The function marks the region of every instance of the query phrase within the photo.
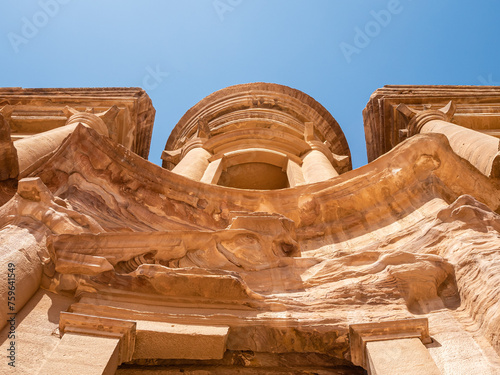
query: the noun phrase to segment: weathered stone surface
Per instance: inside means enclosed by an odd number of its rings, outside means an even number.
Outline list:
[[[10,106],[11,114],[11,133],[13,140],[23,139],[35,134],[39,134],[65,125],[70,117],[76,112],[98,113],[116,106],[119,111],[108,124],[110,138],[145,158],[148,156],[155,111],[150,99],[141,88],[38,88],[33,89],[13,88],[0,88],[0,96],[3,103]]]
[[[0,326],[3,327],[7,325],[7,321],[11,316],[11,314],[20,312],[22,308],[38,290],[40,286],[42,278],[44,264],[48,262],[49,256],[46,245],[48,234],[46,230],[30,221],[28,222],[16,222],[2,226],[0,233],[0,242],[2,251],[0,261],[2,279],[3,281],[0,286]]]
[[[387,85],[373,93],[363,113],[368,156],[368,160],[371,161],[388,151],[412,134],[408,116],[396,108],[403,106],[408,110],[416,113],[435,112],[448,104],[452,104],[453,108],[447,120],[459,126],[449,127],[449,131],[444,129],[427,129],[426,132],[443,132],[448,135],[452,144],[455,137],[462,138],[464,142],[455,144],[453,149],[461,153],[462,149],[465,154],[479,148],[483,148],[500,137],[500,103],[498,97],[500,87],[445,86]],[[494,152],[497,155],[495,165],[498,174],[498,147]],[[464,137],[459,134],[462,130]],[[474,132],[467,131],[472,128]],[[485,156],[475,155],[480,158]],[[470,163],[475,163],[471,158]]]
[[[432,342],[429,336],[428,326],[428,322],[426,318],[420,319],[411,319],[373,323],[352,324],[349,328],[349,335],[351,354],[351,359],[354,363],[374,372],[380,372],[381,368],[375,369],[370,362],[371,360],[384,362],[392,356],[390,352],[382,357],[378,353],[370,356],[369,349],[369,344],[373,342],[377,342],[381,341],[382,343],[372,346],[373,351],[377,351],[382,348],[385,342],[390,349],[399,346],[392,341],[417,338],[421,345],[411,345],[420,351],[425,350],[422,344],[428,344]],[[392,353],[392,355],[404,355],[405,351],[401,351],[400,354]]]
[[[118,365],[118,356],[119,338],[91,336],[68,333],[64,335],[57,346],[51,354],[38,373],[41,375],[78,375],[82,374],[95,375],[111,375],[115,373]]]
[[[379,107],[372,98],[365,112],[368,144],[372,161],[367,165],[351,171],[348,147],[338,124],[325,109],[304,93],[278,85],[257,83],[231,87],[211,95],[189,110],[176,126],[163,154],[166,170],[147,161],[114,139],[113,130],[104,135],[92,127],[77,125],[47,159],[31,164],[28,175],[10,187],[0,186],[11,199],[0,207],[1,262],[16,262],[16,279],[23,283],[15,304],[20,309],[40,287],[71,298],[70,313],[91,325],[78,334],[87,335],[81,341],[64,333],[58,359],[44,365],[58,371],[66,349],[99,342],[95,333],[118,334],[104,355],[98,352],[99,370],[125,362],[117,374],[164,373],[185,369],[187,373],[308,373],[357,374],[362,372],[350,356],[349,326],[362,323],[403,322],[416,317],[429,320],[429,335],[435,340],[424,348],[418,367],[431,358],[442,373],[456,374],[473,361],[486,372],[499,372],[500,290],[500,186],[495,176],[487,173],[458,151],[447,133],[423,132],[394,140],[406,118],[396,109],[401,103],[426,116],[444,106],[444,98],[457,102],[453,126],[482,123],[488,116],[466,109],[477,104],[460,86],[455,94],[451,86],[439,100],[424,96],[438,89],[419,88],[416,95],[399,92]],[[148,322],[148,327],[133,336],[141,343],[122,356],[123,333],[105,328],[107,321]],[[216,334],[210,350],[186,344],[195,336],[211,331],[212,327],[228,327],[227,336]],[[187,341],[164,340],[171,332],[160,327],[197,326]],[[246,190],[255,173],[265,181],[285,174],[287,179],[264,187],[261,181]],[[14,126],[26,124],[25,107],[13,110]],[[379,343],[369,350],[373,366],[381,361]],[[114,107],[112,98],[102,99],[96,114]],[[396,341],[390,345],[403,356],[412,348]],[[79,117],[84,109],[79,97],[73,99]],[[9,289],[0,286],[5,308]],[[456,353],[461,346],[467,346],[466,358]],[[396,337],[402,340],[399,323],[394,323]],[[378,117],[388,111],[402,118]],[[118,120],[128,111],[119,104]],[[57,118],[52,125],[58,129],[64,119]],[[192,357],[184,348],[197,349]],[[150,347],[157,340],[162,346]]]
[[[21,375],[29,375],[36,374],[47,359],[52,351],[60,343],[59,332],[59,312],[67,310],[73,301],[73,297],[63,296],[48,292],[40,288],[33,296],[20,312],[18,312],[15,318],[16,322],[15,337],[12,337],[10,324],[3,328],[0,333],[0,349],[7,357],[11,345],[11,341],[15,341],[15,368],[9,368],[5,362],[1,363],[2,372],[8,374],[9,372]],[[28,287],[27,283],[22,284]]]
[[[157,359],[193,359],[200,360],[221,359],[226,349],[226,343],[229,327],[219,327],[183,325],[154,322],[138,321],[137,332],[136,345],[134,353],[134,359],[148,358]]]
[[[11,139],[10,117],[11,117],[12,110],[11,106],[5,106],[0,109],[0,181],[17,178],[19,171],[16,148],[15,148]]]
[[[407,338],[385,341],[374,341],[367,343],[367,352],[368,360],[370,364],[371,374],[376,375],[386,374],[389,375],[397,375],[401,374],[416,375],[424,374],[429,375],[440,375],[441,373],[433,361],[429,353],[418,338]]]

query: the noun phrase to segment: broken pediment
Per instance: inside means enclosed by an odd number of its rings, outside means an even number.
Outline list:
[[[451,104],[424,98],[425,89],[398,93],[379,106],[372,99],[365,112],[369,153],[375,158],[367,165],[352,171],[348,145],[338,123],[318,102],[300,91],[274,84],[256,83],[229,87],[206,97],[187,112],[175,127],[163,153],[163,168],[146,160],[154,109],[144,92],[136,89],[96,89],[4,90],[5,103],[13,107],[10,137],[4,130],[2,169],[12,171],[0,184],[0,249],[5,270],[15,270],[21,320],[17,328],[23,344],[36,354],[39,341],[51,346],[38,360],[50,372],[75,369],[76,353],[94,357],[96,370],[125,375],[154,368],[164,370],[197,368],[210,372],[215,369],[268,373],[280,370],[358,374],[384,363],[384,348],[400,351],[436,371],[446,368],[456,372],[473,361],[483,372],[497,370],[500,318],[496,304],[499,294],[500,185],[493,172],[496,152],[480,160],[458,145],[447,130],[457,131],[470,103],[448,87]],[[33,143],[36,135],[56,142],[17,175],[9,166],[21,165],[10,145],[23,155],[22,139]],[[7,322],[8,286],[0,286],[0,312]],[[453,355],[467,347],[469,358]],[[21,137],[19,130],[29,128],[34,132]],[[43,322],[36,331],[29,322]],[[393,91],[385,88],[376,95]],[[396,118],[380,116],[381,111]]]

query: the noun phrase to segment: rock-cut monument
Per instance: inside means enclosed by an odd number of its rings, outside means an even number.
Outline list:
[[[349,147],[339,124],[321,104],[301,91],[277,84],[253,83],[228,87],[209,95],[186,112],[173,129],[161,157],[162,167],[147,161],[155,113],[150,97],[140,88],[38,89],[0,88],[0,270],[1,374],[87,375],[240,374],[373,374],[438,375],[500,374],[500,87],[442,86],[386,86],[373,92],[363,113],[369,164],[353,171]]]

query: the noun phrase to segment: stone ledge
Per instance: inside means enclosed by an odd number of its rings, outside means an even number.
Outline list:
[[[401,339],[410,338],[419,338],[424,345],[432,342],[429,335],[427,318],[418,318],[416,319],[398,320],[373,323],[369,323],[353,324],[349,326],[349,334],[351,357],[351,361],[356,365],[361,366],[366,369],[367,367],[365,351],[367,342],[374,341],[380,341]]]

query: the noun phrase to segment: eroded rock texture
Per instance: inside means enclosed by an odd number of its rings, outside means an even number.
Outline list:
[[[450,355],[471,340],[476,347],[467,361],[476,361],[483,373],[499,373],[500,335],[500,191],[498,182],[455,153],[445,134],[418,134],[409,138],[364,167],[351,171],[342,157],[332,164],[341,175],[311,184],[300,177],[290,181],[296,186],[277,190],[236,189],[196,180],[153,164],[87,126],[78,125],[49,158],[17,183],[17,193],[0,208],[0,233],[3,265],[13,261],[17,268],[17,283],[24,285],[17,302],[23,306],[40,287],[73,300],[60,325],[61,334],[111,332],[119,339],[121,365],[116,374],[165,373],[182,370],[188,373],[303,373],[360,374],[365,371],[351,362],[349,325],[427,317],[430,321],[429,331],[436,341],[427,347],[441,373],[459,373],[462,359]],[[185,347],[185,358],[172,358],[141,343],[141,355],[134,357],[135,334],[154,342],[169,337],[183,347],[187,326],[227,327],[222,358],[197,358],[194,344]],[[257,99],[237,105],[243,111],[267,112],[283,111],[279,94],[275,103]],[[204,123],[189,134],[217,145],[211,152],[217,155],[218,142]],[[437,338],[444,330],[458,332],[455,340],[437,346]],[[325,151],[305,133],[306,142],[296,146]],[[167,162],[179,165],[178,154],[170,151]],[[8,313],[5,299],[0,306],[4,323]],[[201,340],[216,340],[200,328]],[[235,139],[241,136],[243,125],[235,125]],[[133,329],[117,321],[140,322]],[[338,140],[334,147],[341,151],[345,140]],[[220,163],[230,163],[231,150]],[[170,143],[179,149],[186,140]],[[332,120],[320,113],[325,122],[324,127]],[[202,165],[210,171],[212,160]],[[293,101],[312,99],[294,96]],[[186,118],[187,127],[197,128]],[[9,291],[2,285],[2,297]],[[183,135],[178,128],[173,134]]]

